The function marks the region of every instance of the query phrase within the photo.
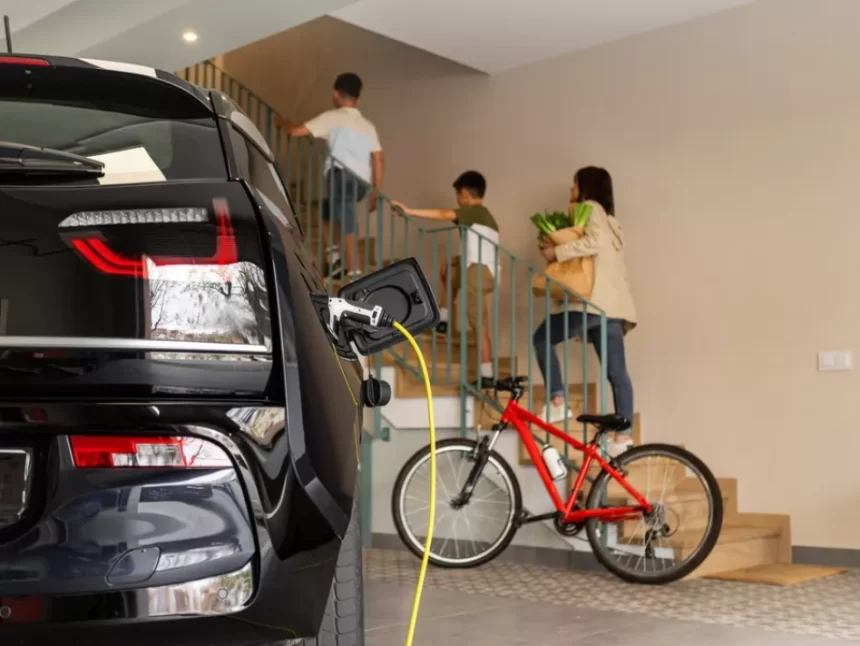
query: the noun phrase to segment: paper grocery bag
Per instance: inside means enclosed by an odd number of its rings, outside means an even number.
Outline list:
[[[563,301],[565,297],[565,288],[574,292],[580,297],[586,300],[590,299],[594,284],[594,257],[585,257],[562,261],[556,261],[548,264],[543,273],[534,276],[532,285],[533,293],[540,297],[545,296],[556,301]],[[581,239],[584,234],[584,228],[569,227],[552,233],[547,236],[555,246]],[[580,300],[568,292],[568,300],[573,302]]]

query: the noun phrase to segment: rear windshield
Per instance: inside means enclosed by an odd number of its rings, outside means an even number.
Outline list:
[[[182,395],[200,391],[219,396],[259,392],[265,387],[271,361],[272,335],[263,245],[252,206],[239,182],[183,182],[122,186],[0,187],[0,398],[33,391],[92,394],[92,387],[110,385],[113,391],[132,395],[140,391]]]
[[[225,179],[227,172],[215,118],[205,105],[180,89],[148,77],[96,70],[71,68],[39,68],[29,70],[29,75],[17,66],[0,67],[0,141],[17,143],[59,150],[97,159],[105,164],[105,177],[96,179],[74,180],[80,183],[101,184],[118,184],[190,179]]]

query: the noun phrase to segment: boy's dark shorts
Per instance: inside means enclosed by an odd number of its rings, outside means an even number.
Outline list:
[[[323,205],[322,214],[323,220],[339,224],[341,233],[345,236],[357,232],[357,217],[358,203],[362,201],[367,193],[367,186],[348,172],[338,168],[333,168],[327,175],[328,196]]]

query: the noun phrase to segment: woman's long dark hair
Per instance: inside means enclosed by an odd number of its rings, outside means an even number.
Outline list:
[[[584,202],[590,200],[599,203],[608,215],[614,216],[615,208],[612,181],[609,172],[602,168],[590,166],[582,168],[576,172],[574,180],[579,188],[580,201]]]

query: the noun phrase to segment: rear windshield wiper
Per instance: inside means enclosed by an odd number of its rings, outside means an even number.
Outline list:
[[[64,151],[47,148],[43,148],[12,142],[0,142],[0,175],[14,175],[35,176],[39,175],[100,177],[104,175],[104,163],[92,159]]]

